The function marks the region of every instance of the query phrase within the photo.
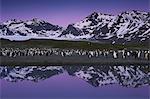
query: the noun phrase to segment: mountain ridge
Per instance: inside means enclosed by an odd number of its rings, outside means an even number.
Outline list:
[[[49,39],[56,39],[77,40],[83,40],[85,39],[91,41],[104,41],[109,42],[113,44],[118,43],[125,44],[123,43],[138,42],[149,42],[150,34],[150,12],[145,12],[133,10],[134,11],[129,11],[123,12],[117,15],[113,15],[105,14],[94,12],[90,15],[86,17],[82,20],[76,23],[70,24],[69,24],[67,28],[64,28],[60,26],[52,24],[42,20],[36,19],[29,20],[25,21],[11,20],[0,24],[0,38],[2,38],[14,40],[18,37],[18,39],[22,37],[28,37],[27,39],[35,38],[44,39],[44,38]]]

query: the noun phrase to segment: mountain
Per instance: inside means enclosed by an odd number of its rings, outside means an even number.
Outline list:
[[[116,43],[121,43],[121,44],[133,42],[149,42],[150,36],[150,12],[145,12],[132,10],[134,11],[130,11],[123,12],[118,15],[112,15],[99,13],[95,12],[85,18],[79,22],[73,24],[69,24],[67,28],[66,29],[56,25],[53,25],[47,22],[41,20],[35,19],[27,21],[23,21],[11,20],[0,24],[0,32],[1,38],[4,38],[10,36],[18,35],[22,37],[23,36],[31,36],[34,38],[39,37],[43,37],[49,39],[57,39],[76,40],[86,40],[103,42]]]
[[[1,24],[0,25],[0,34],[2,37],[6,37],[7,39],[7,36],[17,37],[18,35],[21,39],[21,37],[32,37],[34,38],[39,37],[43,38],[41,37],[49,37],[54,38],[59,36],[63,30],[63,28],[56,25],[53,25],[45,21],[37,19],[27,20],[28,21],[14,20],[16,19],[5,22]]]
[[[81,21],[74,24],[69,25],[64,34],[67,36],[65,37],[72,37],[76,38],[82,36],[80,37],[85,37],[85,39],[93,40],[104,41],[108,41],[112,43],[117,43],[122,42],[120,43],[132,42],[136,42],[149,41],[150,35],[150,13],[137,11],[133,11],[129,12],[124,12],[116,16],[112,15],[97,13],[95,12],[90,15]],[[88,36],[88,37],[86,36],[87,34]]]
[[[0,78],[12,82],[16,82],[24,80],[27,80],[36,82],[47,79],[55,75],[58,75],[67,71],[70,76],[75,76],[84,80],[90,84],[95,87],[101,86],[114,84],[118,84],[125,87],[138,87],[143,86],[150,85],[149,81],[150,79],[150,77],[149,66],[46,66],[48,67],[40,66],[28,66],[24,67],[20,66],[16,67],[8,66],[9,67],[3,66],[1,67],[0,68]]]
[[[66,35],[67,37],[76,36],[76,37],[80,36],[84,36],[85,38],[86,39],[87,39],[86,35],[89,35],[89,38],[91,38],[95,35],[97,35],[93,32],[99,27],[100,28],[111,22],[111,19],[112,21],[115,17],[115,16],[104,14],[93,12],[95,13],[93,13],[84,19],[79,22],[78,22],[74,24],[70,24],[66,30],[66,31],[63,32],[63,35]]]

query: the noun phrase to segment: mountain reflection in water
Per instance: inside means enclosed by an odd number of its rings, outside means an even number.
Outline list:
[[[25,66],[27,67],[19,66],[15,67],[11,66],[1,66],[0,69],[0,78],[11,82],[16,82],[25,80],[29,81],[38,82],[60,74],[66,72],[71,76],[74,76],[82,79],[90,84],[95,87],[107,85],[118,84],[125,87],[138,87],[143,86],[150,85],[150,70],[149,66]]]

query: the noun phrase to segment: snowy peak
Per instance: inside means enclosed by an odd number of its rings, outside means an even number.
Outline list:
[[[110,20],[116,16],[107,14],[100,13],[95,12],[93,13],[87,17],[85,18],[92,19],[96,19],[100,20],[105,19],[106,20]]]
[[[137,11],[133,10],[134,11],[129,11],[123,12],[117,15],[112,15],[99,13],[95,12],[86,17],[82,20],[78,22],[73,24],[69,24],[67,28],[66,29],[57,25],[53,25],[45,21],[37,19],[28,20],[26,21],[16,20],[14,19],[0,24],[0,34],[3,38],[7,38],[7,36],[30,36],[33,38],[40,37],[44,37],[50,39],[56,39],[81,40],[85,39],[88,40],[103,41],[111,43],[119,43],[123,44],[131,42],[141,42],[141,43],[145,42],[149,42],[150,36],[150,13],[148,12]]]
[[[102,27],[109,23],[110,22],[112,21],[115,16],[111,15],[98,13],[95,12],[90,15],[86,17],[84,18],[86,19],[84,19],[79,22],[72,24],[68,25],[67,29],[64,31],[62,35],[68,38],[79,39],[79,38],[82,39],[88,39],[94,36],[94,30],[98,29],[96,28],[98,27]]]
[[[0,25],[0,34],[4,36],[15,36],[13,35],[17,36],[15,35],[20,36],[31,36],[35,37],[33,36],[38,37],[36,36],[42,37],[44,36],[45,37],[59,35],[60,35],[60,34],[62,31],[62,27],[56,26],[58,25],[53,25],[45,21],[37,19],[35,19],[24,21],[13,19],[15,20],[12,20],[5,22],[4,23]]]
[[[85,18],[85,19],[80,21],[80,22],[75,23],[73,26],[80,29],[89,29],[89,32],[91,32],[93,31],[90,31],[90,28],[92,30],[93,29],[97,26],[102,26],[110,22],[115,16],[111,15],[98,13],[95,12],[93,13]]]
[[[128,18],[127,19],[133,20],[137,19],[135,20],[141,20],[146,21],[149,16],[150,18],[150,13],[149,12],[145,12],[133,10],[134,11],[129,12],[129,11],[124,12],[118,15],[121,16]]]
[[[143,34],[149,29],[147,28],[150,28],[148,25],[147,27],[147,22],[145,22],[149,19],[147,18],[150,18],[149,13],[137,11],[133,11],[129,12],[124,12],[118,15],[111,26],[109,26],[117,31],[114,31],[115,35],[116,33],[116,38],[120,39],[124,39],[126,41],[136,40],[140,41],[144,40],[149,39],[149,37],[147,34],[147,38],[142,38],[144,37],[140,35]],[[143,31],[140,30],[143,29]]]
[[[29,20],[26,21],[28,25],[29,25],[33,24],[31,25],[36,24],[48,23],[43,20],[37,19],[39,18],[33,18],[35,19]]]
[[[146,41],[150,38],[150,34],[149,30],[150,26],[149,23],[150,17],[150,13],[137,11],[133,10],[134,11],[127,11],[115,16],[106,14],[98,13],[95,12],[88,16],[84,19],[72,25],[71,25],[74,31],[75,29],[76,31],[75,33],[70,30],[69,29],[69,34],[71,34],[77,36],[85,36],[88,34],[91,40],[107,40],[111,42],[111,43],[116,42],[118,42],[123,41],[120,43],[126,43],[131,41],[135,42],[139,42]]]

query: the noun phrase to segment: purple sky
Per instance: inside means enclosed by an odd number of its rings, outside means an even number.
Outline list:
[[[61,25],[62,26],[66,26],[71,23],[74,23],[80,20],[89,15],[93,12],[97,12],[113,14],[117,14],[124,11],[134,10],[149,11],[149,0],[0,0],[1,8],[0,7],[1,13],[0,18],[2,22],[7,20],[14,19],[29,20],[35,18],[43,19],[44,20],[48,21],[53,24]]]

